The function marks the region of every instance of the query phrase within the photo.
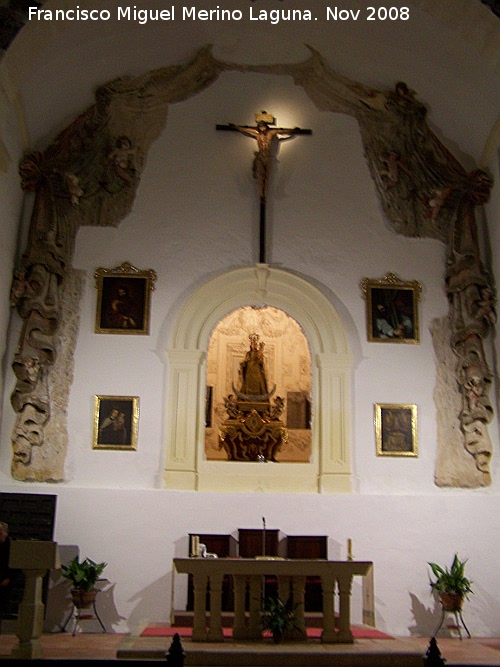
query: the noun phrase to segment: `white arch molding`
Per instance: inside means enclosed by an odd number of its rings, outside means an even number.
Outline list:
[[[325,295],[309,282],[289,272],[262,264],[234,270],[213,279],[199,289],[188,299],[175,322],[167,355],[169,364],[166,413],[166,451],[163,478],[164,488],[203,491],[342,493],[351,493],[350,400],[350,382],[352,361],[343,324],[337,312]],[[310,463],[267,463],[207,461],[204,452],[205,364],[210,335],[218,322],[230,312],[244,306],[272,306],[286,312],[300,324],[307,338],[311,350],[313,404],[312,453]]]

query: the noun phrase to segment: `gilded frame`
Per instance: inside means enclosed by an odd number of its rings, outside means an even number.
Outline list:
[[[150,305],[150,296],[156,280],[156,273],[151,269],[141,271],[127,261],[114,269],[98,268],[94,273],[97,301],[95,327],[95,333],[112,334],[149,335]]]
[[[139,412],[139,398],[135,396],[109,396],[95,395],[94,400],[94,406],[93,449],[136,451],[137,443]]]
[[[417,409],[416,404],[374,404],[374,418],[376,441],[376,450],[377,456],[418,457]]]
[[[364,278],[360,284],[366,303],[367,338],[369,342],[418,344],[420,342],[419,335],[419,318],[418,305],[422,288],[418,281],[403,281],[393,273],[387,273],[382,279],[374,279]]]

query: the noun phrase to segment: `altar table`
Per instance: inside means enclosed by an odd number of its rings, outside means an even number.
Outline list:
[[[223,641],[221,602],[223,576],[231,575],[234,583],[234,616],[233,639],[262,639],[260,616],[264,576],[277,576],[279,598],[286,602],[291,590],[299,622],[304,622],[304,593],[306,577],[321,577],[323,601],[323,629],[321,640],[327,643],[353,643],[353,636],[350,627],[350,601],[353,576],[366,576],[374,563],[367,561],[337,561],[301,559],[235,558],[174,558],[174,564],[177,572],[193,575],[194,605],[193,641]],[[249,621],[247,626],[245,618],[245,596],[248,585],[249,593]],[[207,631],[207,584],[209,584],[210,623]],[[338,591],[338,619],[335,616],[335,596]],[[297,639],[306,639],[305,630]]]

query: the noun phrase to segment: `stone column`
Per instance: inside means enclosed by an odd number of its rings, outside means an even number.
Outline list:
[[[208,637],[209,641],[223,641],[222,622],[222,594],[223,572],[212,573],[209,580],[210,586],[210,629]]]
[[[338,626],[339,630],[338,635],[338,641],[344,643],[353,643],[353,636],[350,627],[350,603],[352,583],[352,575],[344,575],[338,577],[339,591],[339,615]]]
[[[237,575],[233,575],[234,589],[234,613],[233,636],[234,639],[246,639],[248,635],[247,628],[245,622],[245,598],[247,579],[246,575]]]
[[[193,640],[198,641],[204,641],[207,639],[206,618],[206,598],[208,577],[205,575],[197,573],[193,573],[194,610],[193,629]]]
[[[323,603],[323,630],[321,638],[323,643],[324,642],[332,643],[337,642],[337,634],[335,628],[334,597],[335,593],[335,583],[336,581],[333,573],[329,572],[322,575],[321,579],[322,583]]]
[[[249,578],[249,626],[248,630],[250,639],[260,639],[262,636],[262,631],[260,621],[262,590],[262,575],[251,575]]]

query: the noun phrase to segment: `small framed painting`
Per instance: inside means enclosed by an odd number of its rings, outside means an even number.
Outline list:
[[[130,451],[136,450],[137,446],[138,421],[139,417],[139,398],[132,396],[94,396],[94,405],[93,449],[125,450]]]
[[[393,456],[418,457],[417,420],[417,406],[413,404],[375,404],[375,414],[374,418],[376,439],[376,450],[377,456]]]
[[[394,273],[388,273],[381,279],[375,279],[363,278],[361,286],[366,303],[367,338],[369,342],[381,342],[418,344],[419,340],[419,328],[418,303],[420,299],[421,285],[416,281],[407,282],[400,280]]]
[[[95,333],[149,335],[150,295],[154,288],[156,274],[152,269],[141,271],[127,262],[113,269],[98,268],[94,275],[96,288],[98,293],[95,328]]]

